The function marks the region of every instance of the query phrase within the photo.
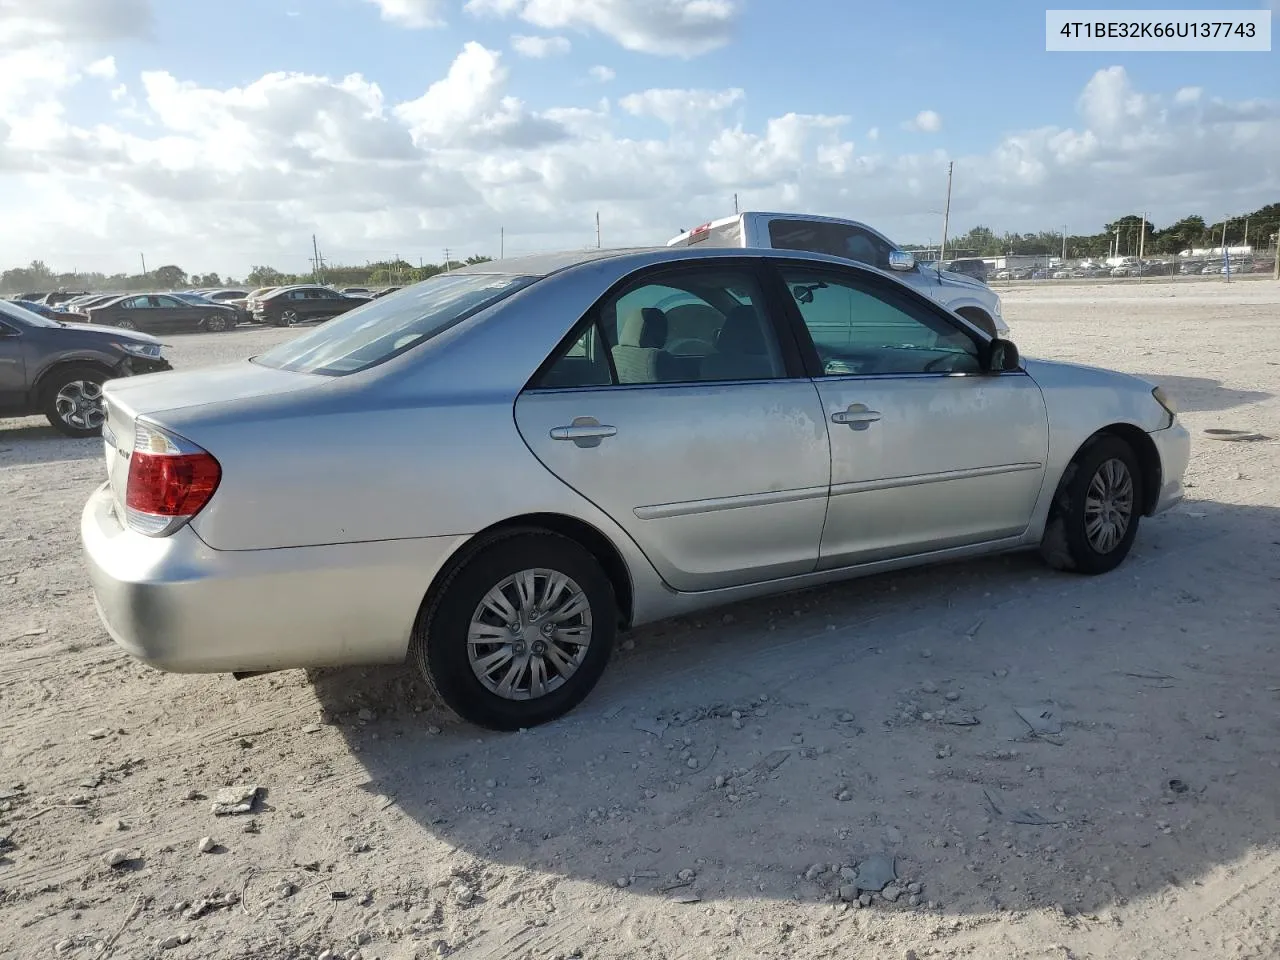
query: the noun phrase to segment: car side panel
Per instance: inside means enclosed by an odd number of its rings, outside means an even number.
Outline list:
[[[0,336],[0,410],[19,410],[25,407],[29,381],[27,375],[27,356],[30,338],[29,334],[14,327],[15,336]],[[0,319],[0,326],[8,328]]]

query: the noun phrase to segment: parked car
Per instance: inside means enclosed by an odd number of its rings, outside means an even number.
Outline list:
[[[62,309],[51,307],[43,303],[23,301],[17,301],[17,305],[37,314],[47,319],[62,322],[79,321],[83,319],[78,315]]]
[[[951,272],[971,277],[980,281],[986,283],[988,271],[984,260],[976,258],[964,258],[950,261],[944,265],[944,269]]]
[[[173,294],[132,294],[119,297],[88,308],[86,312],[90,323],[151,332],[168,332],[191,331],[222,332],[234,328],[239,318],[235,308],[204,302],[188,302]]]
[[[243,299],[249,294],[246,291],[238,289],[217,289],[204,292],[204,294],[209,300],[220,303],[224,303]]]
[[[357,295],[367,297],[371,297],[372,295],[370,289],[363,287],[347,287],[338,292],[344,295]]]
[[[735,247],[787,249],[821,253],[852,260],[892,273],[904,282],[955,312],[991,335],[1006,335],[1009,329],[1002,316],[1000,297],[981,280],[932,265],[918,263],[913,255],[904,251],[873,228],[855,221],[801,214],[747,212],[709,222],[672,238],[667,246]]]
[[[1051,274],[1051,278],[1058,280],[1072,279],[1073,275],[1072,271],[1064,269],[1056,270]]]
[[[794,251],[677,249],[579,252],[465,266],[372,303],[237,364],[107,384],[107,481],[85,504],[80,532],[99,611],[113,638],[135,657],[173,672],[242,672],[410,659],[449,706],[475,724],[509,730],[550,721],[582,701],[604,670],[618,630],[724,603],[915,564],[1037,547],[1052,566],[1094,575],[1114,569],[1131,550],[1141,518],[1166,510],[1181,499],[1190,439],[1163,390],[1133,376],[1080,365],[1021,359],[1013,342],[991,337],[893,276],[844,259]]]
[[[122,296],[118,294],[109,294],[91,295],[77,298],[66,303],[64,307],[70,311],[84,315],[91,307],[103,304]]]
[[[371,301],[364,297],[350,297],[326,287],[316,286],[295,286],[276,290],[255,301],[253,317],[257,322],[280,326],[290,326],[313,320],[326,320]]]
[[[1117,265],[1110,270],[1110,276],[1115,277],[1126,277],[1130,275],[1130,267],[1125,265]]]
[[[281,288],[282,287],[265,287],[255,289],[247,294],[243,300],[234,298],[227,301],[227,305],[233,306],[242,311],[251,322],[254,317],[254,310],[258,300]]]
[[[403,288],[400,286],[392,286],[381,289],[372,295],[374,299],[380,298]]]
[[[59,304],[80,296],[86,295],[89,291],[54,291],[43,296],[40,301],[46,305],[51,307],[55,307]]]
[[[0,302],[0,417],[44,415],[55,429],[71,437],[97,436],[105,419],[102,401],[102,386],[109,379],[171,369],[158,340],[144,334],[102,329],[50,319],[19,304]]]

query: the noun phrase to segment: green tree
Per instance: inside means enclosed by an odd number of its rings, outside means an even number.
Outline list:
[[[151,273],[155,286],[171,289],[187,285],[187,273],[176,265],[169,264],[159,267]]]
[[[255,265],[246,277],[246,284],[256,288],[259,287],[274,286],[282,284],[286,278],[284,274],[272,267],[261,265]]]

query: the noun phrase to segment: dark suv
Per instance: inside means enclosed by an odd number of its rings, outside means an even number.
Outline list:
[[[44,414],[54,428],[71,437],[89,437],[99,434],[105,418],[102,406],[102,383],[112,378],[169,370],[171,366],[162,356],[162,343],[143,333],[52,321],[10,302],[0,301],[0,417]]]
[[[294,286],[281,288],[253,302],[253,318],[258,322],[281,326],[290,326],[310,320],[326,320],[371,301],[364,297],[349,297],[329,288],[317,286]]]

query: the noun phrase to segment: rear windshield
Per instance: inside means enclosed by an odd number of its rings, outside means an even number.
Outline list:
[[[534,277],[485,274],[443,274],[367,303],[257,357],[254,361],[268,367],[298,372],[331,375],[345,375],[363,370],[399,355],[534,282]]]

